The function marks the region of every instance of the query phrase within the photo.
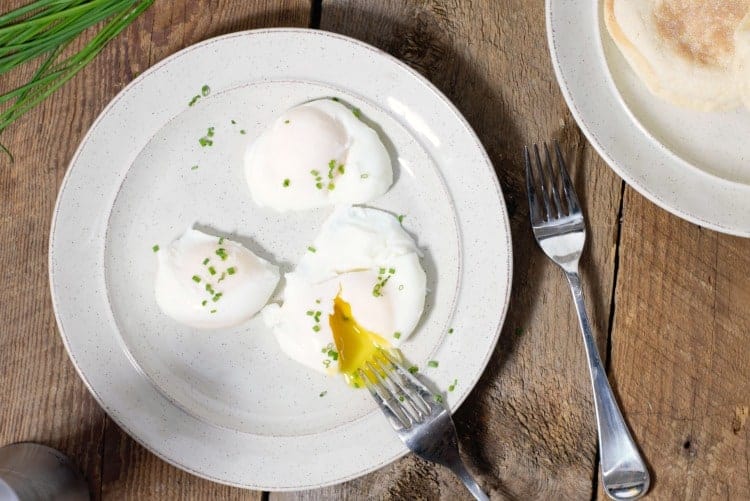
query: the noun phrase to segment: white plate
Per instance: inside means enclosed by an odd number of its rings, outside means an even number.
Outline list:
[[[750,235],[750,141],[750,112],[745,110],[717,113],[702,113],[681,109],[652,96],[630,68],[604,26],[601,3],[588,0],[547,0],[547,23],[548,39],[554,67],[563,94],[577,122],[590,142],[610,166],[627,182],[642,194],[660,206],[689,221],[720,231],[746,237]]]
[[[452,410],[462,403],[480,376],[494,349],[509,301],[512,257],[507,213],[493,168],[473,131],[447,99],[411,69],[382,52],[357,41],[321,31],[278,29],[233,34],[194,45],[157,64],[125,88],[98,117],[74,156],[59,195],[50,237],[50,276],[53,302],[62,338],[79,373],[101,405],[123,429],[161,458],[192,473],[226,484],[265,490],[308,489],[347,480],[381,467],[407,452],[365,392],[352,390],[338,378],[326,378],[290,361],[281,353],[269,331],[257,318],[238,328],[221,331],[195,331],[177,325],[160,312],[153,299],[154,243],[164,247],[189,225],[240,240],[257,253],[290,269],[314,236],[330,209],[283,215],[253,206],[242,175],[241,152],[279,112],[312,98],[335,96],[361,109],[364,117],[379,127],[394,158],[397,179],[392,189],[370,205],[405,215],[404,225],[424,250],[429,291],[424,318],[403,351],[422,368],[430,358],[440,361],[439,368],[422,370],[443,391],[456,378],[459,384],[446,398]],[[215,127],[214,147],[202,149],[197,142],[210,125]],[[211,94],[190,108],[187,104],[205,83],[211,87]]]

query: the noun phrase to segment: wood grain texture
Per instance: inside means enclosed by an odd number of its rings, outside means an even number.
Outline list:
[[[653,471],[652,499],[747,499],[750,492],[750,438],[748,418],[750,401],[750,240],[720,234],[681,220],[656,207],[628,187],[625,200],[612,344],[611,379],[618,392],[625,414]],[[606,499],[601,491],[598,498]]]
[[[309,0],[257,1],[250,2],[218,1],[159,0],[114,41],[109,44],[95,60],[53,96],[4,132],[1,140],[14,153],[15,163],[11,164],[6,156],[0,156],[0,262],[6,284],[0,292],[0,446],[19,441],[36,441],[55,447],[69,455],[86,476],[94,498],[131,499],[258,499],[261,494],[222,486],[189,475],[166,464],[133,442],[110,421],[88,393],[69,360],[58,335],[48,291],[47,266],[47,247],[50,220],[59,184],[77,145],[101,109],[135,76],[159,60],[194,42],[233,31],[272,26],[308,26],[310,7]],[[7,89],[23,83],[31,70],[26,68],[3,78],[0,88]],[[2,12],[28,2],[20,0],[2,3]]]
[[[560,272],[538,251],[529,228],[521,160],[522,144],[558,138],[567,152],[579,194],[583,200],[592,232],[582,266],[590,310],[603,349],[605,345],[612,285],[621,183],[586,145],[565,106],[554,79],[546,44],[542,3],[518,1],[386,1],[382,2],[323,0],[320,28],[349,35],[374,45],[407,62],[434,83],[458,106],[478,133],[495,166],[511,213],[514,248],[514,287],[510,312],[497,350],[484,377],[455,417],[465,458],[493,498],[526,499],[587,499],[591,496],[596,448],[595,424],[584,353],[569,292]],[[272,499],[468,499],[468,493],[448,471],[410,456],[379,471],[343,485],[303,493],[271,494]]]

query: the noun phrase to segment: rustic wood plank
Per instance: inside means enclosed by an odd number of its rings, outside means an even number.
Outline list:
[[[538,250],[530,233],[520,158],[522,144],[539,140],[560,139],[569,156],[575,182],[589,218],[591,234],[582,267],[592,316],[602,349],[606,344],[621,190],[621,182],[586,145],[567,110],[554,79],[547,48],[542,3],[517,0],[504,2],[423,0],[418,2],[323,0],[321,28],[352,36],[381,48],[403,60],[426,76],[454,101],[478,133],[496,168],[511,213],[515,258],[515,276],[512,306],[498,348],[486,374],[456,417],[462,447],[471,469],[480,476],[480,483],[497,498],[532,499],[583,499],[591,497],[596,447],[594,417],[584,353],[569,292],[560,272]],[[445,470],[409,456],[379,471],[343,485],[303,493],[271,494],[273,499],[469,499],[467,491]]]
[[[93,62],[52,97],[3,133],[2,140],[16,156],[11,166],[6,156],[0,157],[0,262],[7,284],[0,289],[0,408],[0,445],[20,441],[36,441],[56,447],[69,454],[87,478],[94,498],[164,499],[186,497],[198,499],[258,499],[261,494],[221,486],[179,471],[147,452],[109,421],[76,375],[57,333],[48,290],[47,271],[48,228],[57,190],[73,152],[98,113],[133,77],[164,57],[194,42],[232,31],[272,26],[308,26],[310,7],[309,0],[257,1],[253,2],[160,0],[114,41]],[[31,70],[24,69],[4,78],[2,89],[23,83]],[[24,4],[26,0],[3,2],[2,12]]]
[[[679,219],[658,208],[628,187],[625,197],[612,345],[611,378],[618,391],[624,410],[654,474],[653,499],[746,499],[750,490],[750,436],[747,419],[750,406],[750,345],[747,337],[750,332],[750,240],[719,234]],[[599,499],[606,499],[600,490]]]

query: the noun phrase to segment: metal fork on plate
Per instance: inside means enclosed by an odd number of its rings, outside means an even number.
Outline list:
[[[649,488],[650,476],[622,416],[609,384],[605,369],[600,358],[585,308],[578,267],[585,240],[585,224],[583,215],[558,144],[555,142],[556,169],[546,144],[544,144],[544,163],[541,158],[537,146],[533,148],[534,162],[528,148],[524,148],[527,190],[529,202],[531,225],[538,244],[549,258],[563,269],[570,285],[576,307],[587,356],[595,405],[603,486],[608,496],[616,500],[641,498]]]
[[[385,350],[381,350],[378,355],[365,364],[367,368],[358,370],[360,377],[400,438],[409,449],[423,459],[443,465],[453,471],[477,500],[483,501],[489,499],[466,468],[459,455],[456,430],[449,411],[440,401],[440,397],[434,394],[402,365],[395,357]]]

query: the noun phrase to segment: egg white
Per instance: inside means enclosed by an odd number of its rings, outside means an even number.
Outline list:
[[[397,347],[411,335],[418,323],[424,308],[426,289],[426,276],[419,261],[420,253],[414,241],[391,214],[374,209],[343,206],[337,208],[327,220],[309,250],[304,254],[294,272],[285,275],[286,284],[281,305],[271,304],[262,311],[263,319],[272,330],[282,350],[291,358],[315,370],[325,373],[337,373],[335,365],[326,364],[325,348],[334,345],[333,333],[327,319],[333,311],[333,300],[338,296],[351,306],[353,317],[357,323],[387,340],[392,346]],[[374,294],[374,288],[387,276],[387,283]]]
[[[155,297],[158,305],[163,312],[178,322],[190,327],[204,329],[232,327],[240,324],[251,318],[265,305],[278,284],[279,278],[278,267],[259,257],[240,244],[231,240],[206,234],[195,229],[189,229],[166,248],[157,252],[158,265],[155,282]]]
[[[246,179],[253,199],[257,205],[274,209],[281,212],[305,210],[335,204],[366,203],[385,193],[394,181],[390,157],[378,134],[358,118],[351,109],[331,99],[319,99],[293,108],[285,112],[259,137],[249,145],[244,158]]]

